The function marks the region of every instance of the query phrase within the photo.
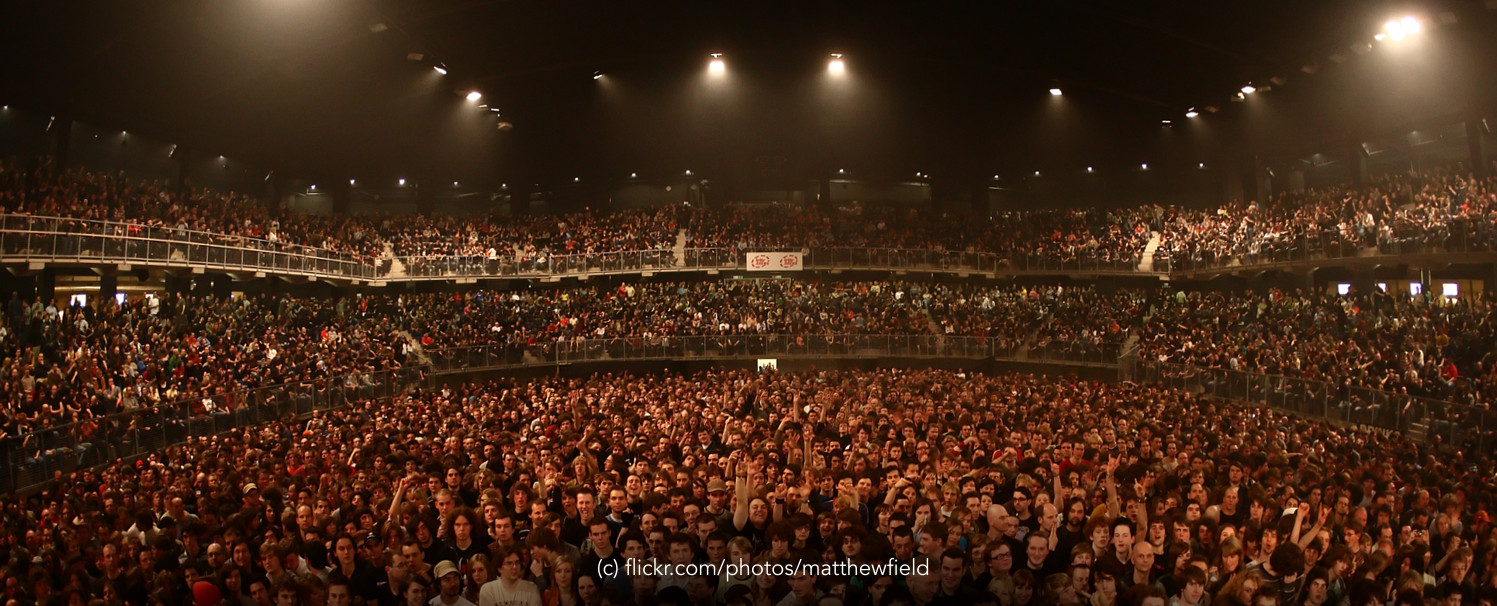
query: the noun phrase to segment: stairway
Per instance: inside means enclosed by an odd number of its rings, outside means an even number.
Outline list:
[[[673,248],[674,262],[674,267],[684,267],[686,260],[685,253],[687,246],[687,230],[683,228],[677,231],[676,243]]]
[[[410,344],[411,357],[421,365],[430,365],[431,359],[424,350],[420,342],[412,335],[408,331],[402,330],[396,332]]]
[[[1151,236],[1143,251],[1141,260],[1137,268],[1139,272],[1152,272],[1154,267],[1154,255],[1158,248],[1162,239],[1160,232],[1154,231]]]
[[[392,243],[386,242],[384,245],[384,254],[382,258],[391,261],[391,266],[389,272],[384,276],[387,278],[396,278],[406,276],[406,268],[402,261],[394,253]]]

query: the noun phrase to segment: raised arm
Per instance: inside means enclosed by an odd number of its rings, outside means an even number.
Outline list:
[[[748,483],[748,475],[745,471],[746,465],[736,459],[742,457],[741,452],[736,450],[730,462],[730,469],[734,472],[736,503],[733,518],[735,530],[741,530],[746,527],[749,519],[749,502],[751,493]]]

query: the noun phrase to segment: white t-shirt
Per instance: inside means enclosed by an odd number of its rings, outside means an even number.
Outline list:
[[[479,600],[479,606],[542,606],[541,597],[537,587],[533,582],[522,580],[517,581],[512,588],[506,588],[503,579],[497,579],[483,585],[480,591]]]
[[[428,601],[428,606],[477,606],[460,594],[456,598],[455,602],[451,604],[445,603],[440,595],[432,598]]]

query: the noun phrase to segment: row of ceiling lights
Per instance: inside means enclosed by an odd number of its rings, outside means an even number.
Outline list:
[[[923,180],[928,180],[932,178],[931,174],[920,171],[916,171],[915,178]],[[397,185],[402,187],[407,186],[407,179],[401,178],[397,180]],[[1088,174],[1095,174],[1095,167],[1087,166],[1084,172]],[[1149,164],[1141,163],[1138,170],[1149,171]],[[637,172],[631,172],[628,178],[632,180],[640,178]],[[847,175],[847,169],[837,169],[837,175]],[[685,176],[695,176],[692,170],[687,170],[681,173]],[[357,179],[349,179],[349,186],[358,186]],[[1032,177],[1042,177],[1042,172],[1037,170],[1032,173]],[[581,177],[573,177],[572,183],[581,183]],[[317,185],[311,184],[308,191],[317,191]],[[1206,169],[1205,163],[1198,163],[1197,169]],[[1001,180],[1001,176],[996,174],[991,179],[995,181]],[[459,181],[452,181],[452,187],[460,187]],[[502,184],[501,188],[507,189],[507,184]]]
[[[1377,33],[1374,40],[1381,41],[1390,40],[1399,41],[1422,32],[1423,26],[1417,18],[1410,16],[1386,22],[1383,32]],[[726,74],[727,68],[723,53],[711,53],[708,64],[708,73],[716,75]],[[828,62],[828,72],[838,76],[846,72],[846,64],[842,53],[831,53]],[[1233,100],[1240,101],[1257,92],[1269,90],[1269,87],[1258,88],[1250,82],[1238,90]],[[482,93],[476,90],[468,92],[466,97],[469,102],[476,102],[482,99]],[[1183,113],[1187,119],[1197,118],[1201,113],[1194,107],[1190,107]],[[432,68],[444,77],[449,73],[445,65],[437,62]],[[1053,96],[1063,96],[1063,90],[1058,87],[1051,87],[1048,92]],[[604,75],[603,71],[594,71],[593,80],[600,80]],[[1205,111],[1213,113],[1219,110],[1214,106],[1207,106]],[[1172,125],[1172,120],[1162,120],[1162,124],[1167,127]],[[1272,78],[1276,84],[1283,84],[1283,78]],[[498,108],[491,108],[492,113],[499,114]],[[485,104],[479,108],[488,108]]]

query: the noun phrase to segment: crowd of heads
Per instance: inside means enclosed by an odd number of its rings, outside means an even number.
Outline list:
[[[1164,362],[1256,372],[1459,402],[1465,405],[1485,407],[1497,393],[1496,355],[1491,344],[1497,339],[1497,300],[1485,293],[1459,298],[1405,295],[1378,290],[1368,293],[1289,292],[1274,290],[1263,293],[1162,292],[1142,336],[1142,353],[1146,358]]]
[[[711,207],[678,203],[647,210],[594,211],[545,216],[416,214],[411,216],[301,215],[242,195],[127,181],[123,176],[53,170],[45,157],[29,170],[13,160],[0,163],[0,208],[3,212],[131,222],[269,241],[271,246],[298,245],[351,253],[364,260],[400,258],[410,276],[495,272],[497,262],[512,263],[519,271],[553,271],[556,258],[588,259],[611,254],[643,255],[652,267],[675,266],[678,242],[690,249],[722,249],[727,260],[749,250],[896,249],[993,254],[1012,267],[1068,267],[1079,264],[1122,270],[1137,269],[1154,234],[1159,236],[1153,259],[1156,269],[1250,264],[1291,255],[1355,256],[1376,250],[1388,254],[1489,249],[1497,235],[1497,181],[1477,179],[1452,167],[1380,176],[1367,184],[1285,192],[1264,201],[1235,202],[1207,210],[1157,205],[1112,209],[1036,210],[994,212],[859,204],[751,203]],[[586,268],[586,260],[565,267]]]
[[[904,370],[773,372],[717,370],[683,374],[604,374],[442,387],[191,442],[143,458],[77,473],[26,502],[6,499],[0,577],[8,599],[20,604],[258,606],[581,604],[874,605],[981,604],[1050,605],[1490,603],[1497,594],[1497,543],[1491,524],[1490,459],[1452,451],[1431,451],[1403,437],[1336,426],[1154,386],[951,370]],[[882,564],[909,564],[908,572],[800,570],[790,575],[647,571],[647,564]]]
[[[238,392],[267,385],[334,381],[350,374],[421,365],[423,352],[452,348],[487,347],[523,352],[572,343],[627,341],[666,343],[682,337],[775,335],[790,338],[860,336],[972,337],[1004,356],[1032,342],[1038,350],[1115,349],[1138,319],[1135,294],[1099,295],[1090,287],[1015,287],[882,281],[818,281],[750,279],[703,282],[655,282],[512,291],[472,290],[433,293],[371,294],[347,298],[260,296],[222,298],[190,295],[102,298],[66,305],[11,293],[0,327],[1,437],[15,438],[37,430],[186,401],[186,415],[206,415],[247,405]],[[85,441],[97,426],[84,423],[73,435]]]
[[[1478,250],[1489,250],[1497,241],[1497,178],[1480,179],[1453,169],[1437,169],[1383,176],[1363,186],[1342,186],[1283,193],[1267,201],[1229,204],[1210,211],[1173,208],[1163,219],[1160,244],[1153,257],[1159,266],[1251,264],[1257,260],[1282,259],[1291,254],[1336,257],[1358,256],[1369,250],[1386,254]]]

